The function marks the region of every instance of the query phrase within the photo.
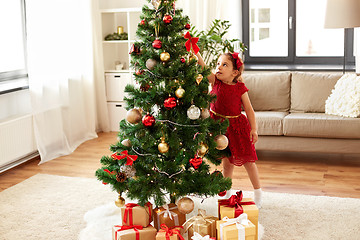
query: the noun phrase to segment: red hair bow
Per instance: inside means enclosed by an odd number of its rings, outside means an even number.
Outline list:
[[[236,69],[240,69],[240,68],[243,64],[239,58],[239,53],[235,52],[231,54],[232,56],[236,61]]]
[[[192,46],[192,48],[195,54],[197,54],[199,51],[200,50],[198,46],[197,47],[197,43],[199,39],[198,37],[191,37],[190,33],[188,31],[184,36],[185,39],[188,39],[188,41],[186,41],[185,46],[188,52],[190,52]]]
[[[116,151],[115,153],[111,155],[113,159],[118,160],[125,158],[127,158],[126,166],[127,165],[132,165],[133,163],[138,157],[137,155],[129,155],[127,150],[120,152],[120,156],[119,154],[118,156]]]

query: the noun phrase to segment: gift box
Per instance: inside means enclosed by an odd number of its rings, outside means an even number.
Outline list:
[[[155,240],[157,231],[153,226],[149,225],[149,226],[145,228],[140,225],[129,226],[125,226],[115,225],[112,229],[112,239],[115,240]]]
[[[191,238],[191,240],[216,240],[216,239],[215,237],[211,237],[208,235],[203,236],[196,232],[194,232],[194,234]]]
[[[222,220],[217,221],[217,239],[220,240],[255,240],[256,238],[256,226],[250,221],[249,221],[247,217],[248,217],[246,213],[242,214],[236,218],[228,219],[230,218],[226,217]]]
[[[161,228],[159,231],[156,236],[156,240],[184,240],[183,236],[181,234],[183,227],[181,226],[179,226],[171,228],[167,227],[165,224],[161,224]]]
[[[205,210],[199,209],[198,215],[191,218],[187,220],[184,224],[185,231],[189,232],[188,233],[188,240],[191,240],[194,233],[197,233],[204,237],[204,236],[208,235],[211,237],[216,237],[216,222],[219,218],[212,216],[207,216]]]
[[[186,219],[186,215],[182,213],[179,212],[178,207],[173,203],[171,203],[158,208],[155,208],[153,213],[154,221],[154,226],[157,230],[161,230],[160,229],[161,224],[164,224],[170,228],[177,226],[180,226],[184,224]]]
[[[243,198],[242,191],[237,191],[236,195],[232,195],[229,199],[226,199],[218,200],[218,204],[219,218],[222,219],[225,217],[232,218],[234,218],[238,216],[243,213],[247,214],[249,220],[254,224],[256,228],[255,239],[258,239],[258,219],[259,211],[257,207],[251,198]]]
[[[143,208],[139,205],[134,203],[128,203],[121,207],[121,212],[122,220],[124,226],[141,225],[141,226],[146,227],[152,222],[152,207],[151,203],[147,203]]]

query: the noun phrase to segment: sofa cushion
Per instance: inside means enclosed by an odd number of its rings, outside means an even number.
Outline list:
[[[282,111],[284,112],[289,111],[290,105],[290,72],[277,72],[273,73],[264,73],[248,74],[244,74],[243,77],[245,84],[249,90],[248,94],[251,101],[253,107],[255,111]]]
[[[347,138],[360,139],[360,118],[349,118],[331,115],[328,115],[324,113],[290,113],[289,115],[285,116],[283,124],[284,124],[284,135],[287,136],[308,137],[331,138]]]
[[[290,112],[314,112],[325,113],[325,101],[329,96],[337,81],[342,75],[342,74],[311,73],[300,72],[292,72],[291,89],[291,107]]]
[[[258,135],[274,135],[278,136],[279,135],[283,135],[283,121],[284,117],[289,113],[285,112],[279,112],[271,111],[263,112],[265,111],[261,111],[259,112],[255,112],[256,121],[258,129]]]

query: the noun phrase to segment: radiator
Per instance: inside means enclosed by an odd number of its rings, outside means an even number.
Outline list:
[[[10,168],[20,164],[38,155],[35,140],[31,115],[26,115],[24,116],[7,120],[0,122],[0,173]]]

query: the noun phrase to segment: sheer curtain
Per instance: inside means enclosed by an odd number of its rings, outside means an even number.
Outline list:
[[[226,37],[229,38],[237,38],[241,39],[242,30],[241,13],[241,0],[195,0],[179,0],[176,2],[176,6],[181,8],[184,10],[184,14],[189,16],[192,25],[196,26],[197,30],[206,30],[214,19],[228,20],[232,26],[231,27]]]
[[[72,152],[84,141],[97,137],[96,130],[109,131],[109,124],[106,104],[104,80],[100,69],[101,56],[98,43],[99,21],[97,0],[26,0],[28,65],[29,81],[35,136],[42,163]]]

